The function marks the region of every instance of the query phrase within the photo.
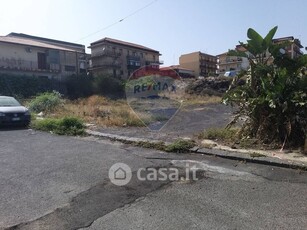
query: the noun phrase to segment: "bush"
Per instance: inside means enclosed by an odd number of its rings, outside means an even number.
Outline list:
[[[13,96],[19,99],[24,98],[28,98],[37,94],[48,91],[52,91],[54,89],[58,90],[57,86],[59,86],[58,82],[55,80],[51,80],[47,78],[34,76],[17,75],[7,74],[0,74],[0,95]]]
[[[79,119],[74,117],[66,117],[59,119],[53,118],[49,118],[42,120],[35,120],[31,125],[32,128],[43,131],[50,131],[56,134],[61,135],[69,135],[73,136],[80,135],[84,135],[85,133],[84,126],[83,122]]]
[[[32,100],[31,101],[29,104],[29,109],[32,111],[37,113],[42,112],[50,112],[55,110],[58,106],[62,104],[62,102],[61,95],[57,92],[53,91],[55,92],[49,93],[45,93],[41,94]]]
[[[113,98],[119,98],[124,97],[125,92],[124,89],[124,82],[116,78],[109,76],[101,75],[96,77],[95,77],[93,81],[93,87],[94,93],[101,95],[107,96]]]
[[[74,99],[87,97],[93,95],[93,78],[91,75],[89,76],[85,75],[74,75],[67,77],[65,82],[67,91],[67,95],[70,99]]]

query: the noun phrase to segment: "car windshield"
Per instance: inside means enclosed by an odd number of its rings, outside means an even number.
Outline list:
[[[16,106],[20,106],[20,104],[16,99],[12,98],[0,98],[0,107],[9,107]]]

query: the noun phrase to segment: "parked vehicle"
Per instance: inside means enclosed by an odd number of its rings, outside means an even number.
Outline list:
[[[226,71],[224,75],[226,77],[233,77],[237,75],[237,72],[235,71]]]
[[[31,116],[29,110],[25,107],[20,104],[15,98],[6,96],[0,96],[0,126],[13,125],[17,125],[28,126],[31,120]]]

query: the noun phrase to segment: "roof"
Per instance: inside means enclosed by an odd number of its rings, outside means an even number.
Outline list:
[[[283,41],[294,40],[294,37],[292,36],[288,36],[290,37],[284,37],[273,39],[271,40],[274,42]]]
[[[15,44],[22,45],[38,47],[46,48],[51,49],[61,50],[75,52],[75,50],[64,48],[60,46],[53,45],[45,43],[32,40],[28,39],[14,37],[8,36],[0,36],[0,42]]]
[[[228,52],[226,52],[222,53],[215,56],[217,57],[225,55],[228,55]]]
[[[11,36],[15,37],[31,39],[43,41],[49,42],[53,42],[65,45],[74,46],[81,48],[82,48],[85,46],[81,44],[74,43],[58,40],[46,38],[36,36],[20,33],[11,32],[11,33],[6,36]]]
[[[159,51],[149,48],[148,47],[133,43],[128,42],[115,39],[106,37],[106,38],[101,39],[92,43],[91,42],[91,46],[87,48],[91,48],[91,47],[105,42],[110,43],[126,46],[128,46],[134,48],[141,49],[153,52],[159,53]]]
[[[296,39],[292,36],[288,36],[290,37],[285,37],[273,39],[272,41],[275,42],[282,42],[287,41],[294,42],[297,46],[298,44],[299,48],[303,48],[299,39]]]
[[[215,58],[217,57],[214,55],[209,54],[199,51],[195,51],[197,52],[186,53],[188,54],[182,54],[181,56],[191,55],[195,54],[200,55],[209,56]]]

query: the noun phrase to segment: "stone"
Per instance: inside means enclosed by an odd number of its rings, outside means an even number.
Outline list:
[[[218,145],[217,143],[211,140],[205,139],[201,142],[201,146],[207,148],[212,148]]]

